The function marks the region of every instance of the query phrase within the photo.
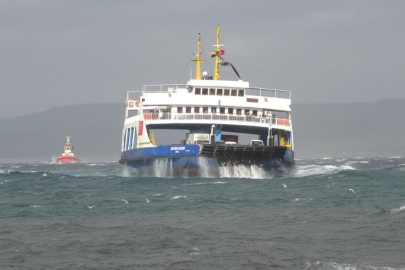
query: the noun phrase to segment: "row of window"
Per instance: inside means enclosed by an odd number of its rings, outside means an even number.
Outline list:
[[[227,89],[207,88],[195,88],[195,92],[194,90],[195,95],[203,95],[222,96],[236,96],[243,97],[244,95],[244,89]]]
[[[242,111],[245,115],[252,115],[257,116],[258,114],[258,110],[241,109],[229,108],[220,107],[218,112],[218,107],[185,107],[185,113],[202,113],[206,114],[211,113],[215,114],[219,112],[219,114],[231,114],[242,115]],[[184,111],[184,107],[177,107],[177,113],[183,113]]]

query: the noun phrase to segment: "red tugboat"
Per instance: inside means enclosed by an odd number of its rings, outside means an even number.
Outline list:
[[[66,137],[66,140],[64,148],[64,152],[58,157],[57,162],[60,163],[76,163],[79,161],[78,156],[75,155],[73,149],[72,141],[70,136],[68,134]]]

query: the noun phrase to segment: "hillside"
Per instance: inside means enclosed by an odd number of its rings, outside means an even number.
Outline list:
[[[405,127],[403,117],[405,113],[405,99],[399,100],[385,100],[367,103],[305,104],[293,104],[293,118],[296,158],[367,156],[405,156]],[[117,103],[74,105],[51,108],[43,112],[21,117],[0,119],[0,161],[50,161],[62,151],[65,134],[73,135],[74,145],[77,153],[84,161],[118,161],[120,154],[122,125],[124,120],[124,105]],[[171,133],[155,134],[162,144],[166,136],[177,136],[175,132]]]

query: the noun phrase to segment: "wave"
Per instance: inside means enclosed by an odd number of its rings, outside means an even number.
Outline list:
[[[402,206],[398,208],[390,209],[390,212],[393,213],[397,213],[402,211],[405,210],[405,205],[403,206]]]
[[[395,214],[401,212],[405,210],[405,205],[398,208],[388,209],[383,209],[374,214],[376,216],[391,214]]]
[[[187,197],[188,196],[178,195],[173,197],[170,199],[172,200],[184,198],[185,200]]]
[[[296,177],[304,177],[316,175],[328,174],[332,174],[337,173],[341,171],[348,170],[356,170],[356,169],[349,165],[345,164],[340,166],[330,165],[312,165],[296,166],[296,169],[294,175]]]
[[[296,198],[292,201],[294,202],[298,202],[302,201],[307,202],[315,200],[312,198]]]
[[[372,266],[367,264],[362,264],[358,265],[352,264],[343,263],[329,262],[323,262],[317,261],[314,263],[306,262],[306,268],[304,269],[309,269],[330,270],[355,270],[359,269],[366,270],[404,270],[404,268],[381,267]]]

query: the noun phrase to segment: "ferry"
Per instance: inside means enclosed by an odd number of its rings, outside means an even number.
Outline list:
[[[78,156],[76,156],[73,150],[72,139],[71,141],[71,136],[67,135],[64,147],[64,150],[57,160],[57,163],[75,163],[79,162],[79,160]]]
[[[214,72],[210,76],[207,71],[201,72],[201,63],[205,61],[202,56],[201,37],[199,33],[195,54],[191,60],[195,63],[195,76],[185,84],[144,85],[140,91],[127,91],[125,119],[122,135],[122,142],[120,163],[142,170],[148,168],[152,171],[165,167],[182,172],[197,172],[203,170],[219,168],[231,168],[240,166],[255,167],[268,171],[280,166],[294,164],[294,146],[291,116],[291,91],[256,87],[251,87],[249,82],[242,80],[235,67],[224,59],[225,51],[219,41],[221,28],[217,25],[215,50],[209,54],[215,59]],[[155,133],[158,129],[160,133],[169,130],[177,130],[186,131],[171,144],[163,144],[155,140]],[[219,70],[220,66],[234,69],[237,80],[222,80]]]

